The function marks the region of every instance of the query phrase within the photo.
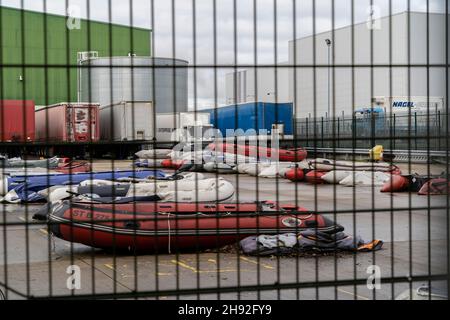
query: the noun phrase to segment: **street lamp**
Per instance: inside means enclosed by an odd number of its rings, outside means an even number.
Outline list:
[[[331,91],[331,85],[330,81],[331,75],[331,51],[332,41],[329,39],[325,39],[326,44],[328,48],[328,112],[327,114],[329,118],[330,116],[330,105],[331,101],[330,97]]]

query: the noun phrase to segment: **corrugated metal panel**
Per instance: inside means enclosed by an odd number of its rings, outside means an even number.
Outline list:
[[[98,51],[100,56],[126,55],[130,52],[145,56],[151,55],[151,30],[135,28],[92,21],[81,20],[81,29],[68,30],[65,17],[54,15],[45,15],[39,12],[23,11],[12,8],[0,7],[1,57],[1,64],[25,64],[25,69],[19,68],[5,67],[1,69],[2,75],[3,88],[2,99],[33,99],[37,105],[46,105],[56,103],[60,101],[76,101],[77,95],[77,68],[66,68],[65,65],[76,65],[77,52],[84,51]],[[19,81],[19,75],[23,76],[24,81]],[[51,67],[47,65],[59,65],[62,67]],[[24,30],[22,30],[22,15],[23,17]],[[47,81],[44,79],[47,71]],[[26,65],[33,64],[33,68]],[[22,49],[22,40],[25,44]]]
[[[270,135],[273,124],[284,124],[285,129],[284,134],[289,135],[293,134],[293,103],[271,103],[259,102],[257,103],[250,103],[228,106],[216,109],[202,110],[202,112],[208,111],[211,115],[211,122],[215,128],[219,129],[225,137],[227,134],[227,130],[243,130],[246,135],[253,135],[256,133],[252,133],[248,130],[266,130]]]

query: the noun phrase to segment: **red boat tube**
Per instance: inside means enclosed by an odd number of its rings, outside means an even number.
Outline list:
[[[293,168],[285,173],[285,178],[291,181],[296,182],[300,181],[304,181],[305,177],[305,174],[303,169],[297,168]]]
[[[301,231],[307,229],[316,228],[321,231],[334,233],[344,228],[321,215],[309,213],[304,209],[289,205],[279,205],[275,203],[211,204],[181,203],[153,203],[109,204],[89,203],[64,201],[52,207],[48,216],[51,233],[62,239],[98,248],[132,249],[139,251],[165,252],[173,250],[215,248],[234,243],[248,236],[259,234],[276,234]]]
[[[209,145],[209,149],[217,151],[231,153],[248,156],[249,157],[264,158],[277,157],[279,161],[295,162],[299,162],[304,160],[307,156],[307,151],[304,149],[278,149],[272,148],[260,147],[249,145],[239,145],[227,143],[220,143],[214,144],[214,143]]]
[[[184,160],[177,160],[165,159],[161,161],[161,165],[163,168],[172,169],[176,169],[176,170],[180,168],[186,161]]]
[[[326,171],[314,170],[312,170],[306,174],[306,180],[308,183],[315,184],[323,184],[326,182],[321,177],[327,173]]]
[[[407,191],[410,185],[410,182],[408,178],[400,175],[392,175],[390,179],[383,185],[380,191],[383,192],[396,192]]]

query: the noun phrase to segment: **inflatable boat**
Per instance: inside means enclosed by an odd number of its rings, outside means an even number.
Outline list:
[[[349,175],[338,183],[340,185],[352,187],[350,186],[365,186],[369,187],[374,186],[378,186],[382,187],[385,183],[391,179],[391,175],[385,172],[371,171],[361,171]]]
[[[447,195],[449,194],[450,186],[450,182],[448,179],[442,178],[438,178],[436,179],[432,179],[426,182],[418,192],[419,195]]]
[[[289,180],[295,182],[304,181],[305,177],[305,169],[297,168],[293,168],[284,173],[284,177]]]
[[[396,173],[400,173],[397,166],[386,163],[355,162],[351,161],[338,161],[326,159],[318,158],[308,162],[311,169],[319,170],[324,171],[341,170],[348,171],[374,171]]]
[[[60,173],[66,174],[75,173],[84,173],[89,172],[93,169],[92,168],[91,164],[87,161],[69,161],[71,162],[64,163],[60,163],[56,169],[54,170]]]
[[[307,150],[299,148],[297,149],[280,149],[263,147],[259,147],[251,145],[239,145],[228,143],[213,143],[208,146],[209,149],[221,152],[232,153],[242,155],[249,157],[262,158],[267,158],[276,157],[278,161],[283,161],[298,162],[306,159],[307,155]]]
[[[137,158],[142,159],[167,159],[172,151],[171,149],[151,149],[149,150],[142,150],[136,153],[135,154]]]
[[[445,194],[447,188],[445,182],[446,180],[443,175],[433,175],[429,176],[414,174],[410,175],[393,175],[383,186],[380,191],[383,192],[418,192],[420,195],[425,194]]]
[[[329,172],[328,172],[321,177],[325,182],[332,184],[339,184],[340,182],[341,181],[348,177],[348,176],[356,174],[356,171],[335,170],[334,170]]]
[[[46,198],[48,202],[53,202],[70,198],[76,195],[84,196],[95,199],[107,198],[110,202],[120,200],[121,202],[146,201],[151,200],[155,201],[216,202],[225,201],[231,199],[235,192],[234,186],[229,182],[224,179],[219,177],[195,181],[194,180],[157,181],[145,183],[111,183],[107,181],[96,180],[76,186],[67,186],[53,187],[39,192],[39,194]]]
[[[19,158],[5,159],[0,159],[0,166],[6,168],[43,168],[52,169],[57,168],[60,161],[60,159],[56,157],[54,157],[49,159],[35,160],[23,160]]]
[[[224,163],[209,162],[204,164],[203,165],[203,170],[205,170],[207,172],[217,173],[224,174],[231,174],[235,173],[234,169],[234,166],[230,164]]]
[[[161,168],[163,167],[162,162],[165,159],[138,159],[140,160],[136,160],[134,163],[136,167],[153,168]]]
[[[215,248],[234,243],[248,236],[259,234],[274,234],[296,232],[313,228],[325,232],[334,233],[343,230],[343,227],[326,218],[321,215],[309,213],[305,209],[289,205],[279,205],[275,203],[210,204],[162,203],[105,204],[87,203],[76,203],[68,201],[63,201],[50,208],[48,216],[49,228],[52,234],[61,239],[98,248],[109,248],[156,252],[189,249],[200,249]]]
[[[5,196],[3,200],[11,203],[24,201],[25,202],[31,202],[45,200],[38,192],[53,186],[60,185],[71,185],[78,184],[83,181],[92,179],[107,180],[115,180],[121,178],[131,178],[144,179],[149,177],[160,178],[166,177],[162,171],[146,170],[139,171],[135,170],[129,170],[125,171],[116,171],[98,172],[84,173],[62,174],[56,174],[17,176],[9,176],[0,177],[0,194]]]
[[[410,179],[406,176],[396,175],[392,175],[389,180],[387,180],[380,190],[382,192],[397,192],[408,191],[410,186]]]

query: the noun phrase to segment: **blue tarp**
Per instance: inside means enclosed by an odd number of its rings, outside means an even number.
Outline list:
[[[62,174],[16,176],[7,178],[8,182],[8,191],[15,191],[19,199],[24,202],[33,202],[45,199],[36,192],[38,192],[53,186],[62,185],[77,185],[83,181],[92,179],[107,180],[115,180],[121,178],[130,178],[143,179],[149,177],[161,178],[165,177],[164,172],[157,170],[147,170],[137,171],[130,170],[126,171],[119,171],[97,172],[84,173]]]

